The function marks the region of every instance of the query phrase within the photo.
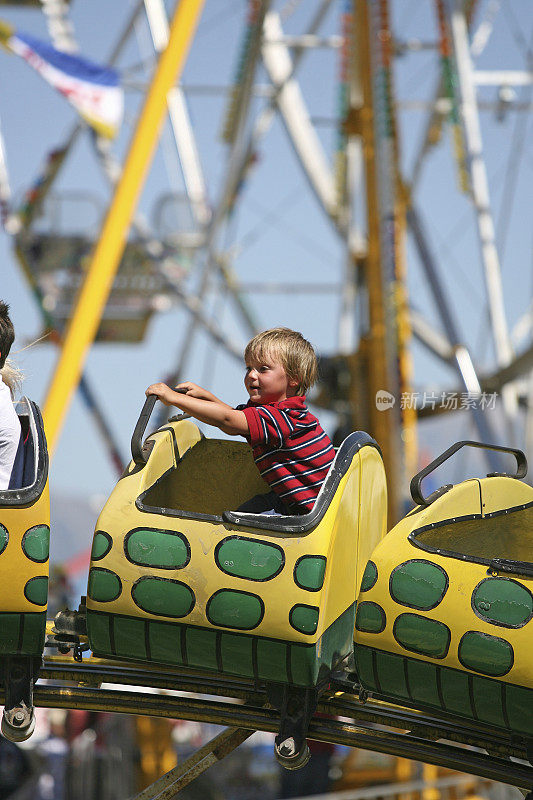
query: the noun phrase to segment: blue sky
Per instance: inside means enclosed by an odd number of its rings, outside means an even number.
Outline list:
[[[259,149],[259,161],[249,176],[239,205],[221,241],[239,247],[233,266],[242,282],[272,281],[338,285],[344,272],[344,248],[315,200],[278,119]],[[417,195],[444,283],[462,333],[482,368],[491,371],[495,358],[486,323],[485,294],[474,219],[469,199],[458,191],[450,132],[448,128],[426,161]],[[502,265],[505,304],[511,328],[531,303],[531,183],[533,164],[529,114],[522,133],[516,112],[498,123],[493,112],[483,111],[481,117],[492,204],[501,241],[508,221]],[[75,122],[75,112],[20,59],[1,52],[0,116],[13,192],[19,199],[35,178],[48,153],[62,143]],[[142,345],[95,345],[85,367],[125,454],[147,385],[164,376],[176,359],[189,315],[178,305],[154,318]],[[244,0],[207,0],[183,77],[184,86],[227,86],[233,79],[247,11]],[[57,493],[109,494],[115,478],[97,433],[78,396],[71,407],[52,466],[51,487]],[[284,323],[302,331],[323,354],[336,351],[339,300],[336,294],[249,295],[260,329]],[[298,74],[311,115],[331,122],[318,128],[325,150],[333,161],[337,135],[334,121],[338,111],[338,55],[323,48],[307,55]],[[133,5],[125,0],[72,1],[71,16],[81,54],[104,62]],[[479,60],[479,68],[523,69],[532,33],[528,0],[503,2],[488,43]],[[225,165],[226,148],[219,139],[226,97],[189,93],[189,106],[211,200],[216,200]],[[188,377],[209,387],[231,404],[243,401],[242,369],[201,334],[190,355]],[[39,314],[13,254],[11,239],[1,233],[2,297],[10,302],[17,333],[16,351],[40,336]],[[95,199],[103,214],[110,197],[85,132],[62,172],[56,188],[63,196],[76,191]],[[438,58],[434,50],[403,55],[395,64],[396,95],[399,102],[430,99],[438,76]],[[393,19],[398,38],[436,42],[435,4],[414,0],[392,0]],[[42,403],[57,355],[54,345],[42,343],[15,356],[26,375],[24,393]],[[455,375],[413,343],[414,383],[417,389],[456,388]],[[158,199],[182,183],[177,172],[169,183],[162,152],[158,150],[140,202],[140,211],[150,219]],[[408,178],[426,120],[422,111],[403,109],[399,114],[402,169]],[[438,328],[440,324],[411,243],[407,247],[410,298]],[[243,347],[249,337],[237,318],[230,300],[213,291],[206,309]],[[302,32],[319,3],[314,0],[299,3],[277,2],[273,6],[282,13],[286,32]],[[3,17],[21,30],[48,39],[44,17],[38,10],[3,7]],[[90,203],[64,202],[64,225],[71,230],[97,232],[98,221]],[[435,450],[470,432],[464,417],[443,429],[437,423],[420,430],[422,441]],[[126,95],[126,124],[113,150],[123,158],[139,107],[140,94],[130,89]],[[142,81],[144,72],[130,69],[144,59],[133,37],[118,66]],[[333,2],[322,33],[338,34],[342,3]],[[490,3],[480,0],[477,26],[487,15]],[[483,99],[495,100],[496,88],[482,89]],[[518,89],[518,99],[531,102],[530,89]],[[334,421],[331,415],[321,414],[331,431]],[[521,159],[513,181],[513,156]],[[262,70],[258,81],[267,83]]]

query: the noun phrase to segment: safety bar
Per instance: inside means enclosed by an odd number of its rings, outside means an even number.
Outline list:
[[[145,401],[131,439],[131,452],[134,463],[138,466],[143,466],[146,461],[143,451],[142,442],[145,431],[157,399],[157,395],[148,395]],[[184,394],[186,394],[188,390],[175,388],[174,391]],[[189,415],[184,415],[182,418]]]
[[[435,500],[451,488],[451,485],[446,485],[440,488],[427,497],[423,497],[421,485],[423,480],[438,467],[464,446],[468,446],[477,448],[509,453],[515,456],[517,463],[517,470],[515,474],[503,473],[489,473],[488,477],[499,476],[520,479],[524,477],[527,473],[527,460],[525,455],[521,450],[509,447],[488,444],[467,440],[456,442],[411,479],[410,487],[411,497],[417,505],[428,506]]]

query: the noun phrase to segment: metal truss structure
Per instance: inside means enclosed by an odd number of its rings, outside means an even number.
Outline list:
[[[499,87],[496,114],[524,113],[528,108],[516,101],[516,87],[528,86],[527,47],[523,70],[478,70],[475,61],[483,55],[504,11],[492,3],[437,0],[429,10],[434,41],[408,40],[400,8],[384,0],[343,3],[341,33],[331,34],[332,0],[317,2],[307,16],[277,3],[250,1],[245,39],[223,126],[223,137],[229,148],[215,202],[208,200],[208,182],[188,109],[190,92],[209,91],[209,87],[174,86],[166,98],[175,154],[179,158],[183,204],[187,204],[192,230],[170,235],[166,242],[137,215],[132,218],[133,232],[154,257],[162,293],[191,314],[176,361],[168,376],[176,380],[185,373],[198,333],[207,334],[227,355],[238,357],[239,347],[206,311],[212,291],[229,298],[239,327],[248,336],[259,326],[247,298],[238,258],[239,245],[224,246],[223,237],[238,204],[244,201],[242,188],[261,143],[276,120],[280,120],[309,187],[345,253],[333,287],[340,299],[337,327],[337,353],[354,358],[343,363],[349,393],[327,400],[343,425],[366,427],[383,443],[393,507],[400,508],[407,478],[416,462],[415,414],[429,409],[395,409],[388,415],[375,413],[374,392],[384,388],[397,398],[411,389],[410,334],[435,358],[456,370],[459,391],[477,398],[489,386],[502,393],[508,425],[503,434],[475,402],[468,406],[480,439],[496,441],[500,436],[518,436],[518,395],[527,406],[527,397],[515,381],[529,371],[529,350],[515,358],[505,313],[497,243],[482,138],[480,94],[488,86]],[[476,365],[476,356],[459,323],[456,303],[451,301],[441,254],[437,254],[419,204],[424,167],[449,120],[460,183],[472,206],[471,225],[478,230],[480,266],[486,289],[486,304],[494,353],[493,369]],[[409,103],[395,97],[397,55],[433,52],[437,81],[432,100],[425,102],[430,114],[409,178],[401,151],[402,121]],[[306,63],[317,49],[339,53],[338,83],[340,87],[339,132],[333,152],[327,147],[316,116],[310,110],[298,76],[307,82]],[[109,61],[116,62],[134,32],[147,25],[154,54],[163,52],[170,32],[163,0],[136,3]],[[56,47],[73,52],[77,47],[65,4],[44,4],[52,40]],[[410,237],[409,269],[421,280],[439,321],[430,318],[408,299],[405,260],[406,228]],[[94,393],[84,377],[80,385],[117,466],[121,455]],[[102,139],[94,140],[99,162],[112,186],[121,178],[121,166]],[[190,279],[176,271],[171,250],[192,257]],[[270,287],[268,280],[254,290],[284,292],[305,289],[290,282]],[[65,381],[77,382],[73,361],[55,387],[66,398]],[[282,25],[293,16],[306,29],[286,34]],[[77,125],[65,142],[67,152],[74,145],[83,126]],[[63,400],[52,416],[62,416],[66,408]],[[268,85],[258,84],[258,76],[267,77]],[[324,283],[315,286],[317,292],[328,290]],[[142,57],[148,59],[145,42]]]
[[[225,678],[183,668],[178,675],[170,668],[161,668],[158,672],[145,665],[86,658],[76,661],[68,656],[46,656],[39,677],[47,681],[35,687],[34,700],[38,706],[50,708],[74,708],[190,720],[228,726],[221,733],[186,760],[136,796],[135,800],[150,800],[171,798],[204,771],[227,755],[257,730],[276,732],[279,726],[279,713],[269,706],[264,688],[249,680]],[[318,706],[318,711],[327,717],[315,718],[310,724],[309,737],[315,740],[380,752],[466,772],[481,777],[527,788],[533,787],[533,769],[526,743],[483,725],[458,724],[452,717],[431,716],[387,703],[385,699],[367,697],[360,693],[356,684],[338,683],[333,680]]]
[[[532,86],[531,49],[525,41],[523,69],[477,68],[502,13],[497,2],[434,1],[429,41],[411,40],[402,31],[402,11],[393,0],[356,0],[344,3],[341,33],[331,33],[332,0],[316,0],[310,13],[268,0],[250,0],[246,35],[224,125],[227,157],[216,188],[205,168],[189,110],[190,96],[212,89],[177,83],[172,75],[164,89],[172,139],[169,164],[177,153],[180,169],[179,194],[192,222],[189,230],[170,230],[165,238],[131,206],[122,221],[152,257],[162,286],[160,296],[189,312],[179,352],[169,371],[169,381],[178,381],[187,371],[195,343],[202,334],[231,361],[239,357],[240,343],[213,314],[213,297],[229,300],[235,328],[249,336],[260,327],[247,296],[253,292],[308,297],[332,291],[338,299],[333,373],[341,388],[322,402],[338,414],[339,425],[366,427],[383,444],[394,517],[398,514],[416,455],[415,419],[428,409],[400,406],[399,397],[412,391],[411,336],[454,381],[453,389],[476,400],[485,392],[501,392],[506,423],[505,435],[475,402],[467,406],[479,438],[494,443],[503,435],[526,441],[529,455],[533,453],[531,312],[526,312],[517,333],[524,332],[516,353],[505,307],[500,254],[503,239],[493,219],[488,163],[484,160],[482,113],[525,115],[531,108],[530,96],[517,97]],[[147,670],[139,666],[47,656],[41,676],[49,681],[73,681],[75,687],[47,683],[36,687],[36,705],[142,713],[226,724],[229,729],[136,800],[170,797],[204,769],[242,742],[254,730],[277,730],[277,717],[260,689],[244,681],[223,681],[208,674]],[[238,256],[244,242],[224,242],[239,204],[246,204],[245,180],[252,181],[251,169],[268,131],[280,124],[305,178],[305,186],[331,229],[340,263],[323,279],[248,281]],[[533,787],[531,755],[523,745],[481,725],[473,728],[388,705],[386,699],[361,701],[354,687],[333,687],[319,710],[342,719],[313,721],[311,737],[448,766],[522,787]],[[465,333],[465,303],[452,298],[444,255],[449,246],[435,247],[428,226],[423,174],[447,123],[452,135],[451,171],[457,170],[463,193],[460,201],[478,238],[477,253],[484,296],[478,310],[482,321],[487,318],[492,357],[482,365],[472,332]],[[52,380],[46,419],[56,433],[68,408],[68,398],[78,382],[118,470],[122,462],[117,442],[82,367],[91,336],[80,346],[80,326],[87,325],[86,310],[65,331],[58,330],[36,282],[27,270],[47,328],[53,328],[64,359],[70,341],[77,347]],[[334,148],[306,103],[306,64],[317,50],[342,54],[337,83],[341,90],[337,139]],[[396,60],[425,52],[433,57],[431,76],[437,78],[430,98],[416,102],[428,117],[419,148],[410,150],[411,170],[402,154],[402,123],[416,101],[395,96],[405,89],[396,72]],[[150,61],[166,50],[171,33],[163,0],[136,2],[109,60],[115,62],[137,28],[149,33]],[[119,194],[124,171],[105,141],[94,139],[95,153],[114,195],[108,216],[123,209]],[[5,206],[6,229],[19,236],[21,220],[11,204],[2,143],[0,139],[0,199]],[[49,15],[52,40],[59,49],[76,49],[64,6]],[[398,400],[388,416],[376,409],[375,396],[384,389]],[[131,692],[97,688],[102,683],[155,687],[160,693]],[[65,158],[84,130],[78,123],[65,139]],[[107,297],[104,292],[90,322],[95,334]],[[109,292],[120,261],[121,252],[107,270]],[[191,269],[184,275],[176,264],[184,254],[190,259]],[[407,292],[406,262],[406,258],[417,279]],[[506,184],[511,192],[516,163],[509,162]],[[197,699],[165,692],[200,693],[217,699]],[[495,102],[486,100],[486,86],[498,90]],[[57,176],[49,173],[48,192]]]

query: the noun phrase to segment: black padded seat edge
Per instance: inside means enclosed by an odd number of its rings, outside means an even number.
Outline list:
[[[21,419],[19,416],[19,421],[21,424],[21,430],[17,449],[9,481],[8,490],[19,489],[23,488],[24,484],[24,474],[25,452],[27,440],[27,436],[29,439],[29,433],[24,431]]]
[[[49,461],[42,417],[38,406],[32,401],[23,396],[19,403],[22,411],[18,412],[21,423],[21,437],[10,482],[10,489],[0,491],[0,507],[21,506],[27,506],[33,504],[41,494],[45,487],[48,475],[48,467]]]
[[[306,514],[300,515],[273,516],[234,511],[225,511],[222,516],[224,520],[234,525],[240,525],[253,528],[283,532],[297,533],[304,532],[317,525],[324,515],[343,477],[357,452],[365,446],[375,447],[381,455],[381,449],[375,440],[368,434],[362,431],[356,431],[349,435],[340,446],[312,510]]]

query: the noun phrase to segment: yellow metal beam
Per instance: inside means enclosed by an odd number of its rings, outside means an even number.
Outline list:
[[[378,154],[375,127],[376,102],[374,91],[371,27],[370,22],[371,0],[353,0],[353,54],[351,107],[347,122],[347,134],[361,138],[365,168],[364,175],[366,198],[367,252],[360,260],[368,295],[368,330],[363,331],[358,350],[359,359],[352,359],[353,408],[359,413],[362,395],[367,394],[366,426],[381,446],[387,479],[389,527],[403,517],[408,477],[416,472],[416,410],[401,407],[401,393],[410,393],[411,377],[411,363],[408,349],[410,334],[406,285],[405,242],[405,204],[399,191],[397,139],[394,137],[394,190],[396,197],[394,213],[395,277],[394,285],[385,283],[383,245],[380,233],[380,207],[377,160]],[[385,410],[376,407],[376,395],[382,389],[394,395],[396,405]],[[356,365],[365,376],[363,380],[353,371]],[[388,10],[387,2],[380,4],[382,15]],[[390,362],[396,366],[391,374]]]
[[[50,451],[54,449],[74,391],[77,386],[88,350],[94,339],[124,250],[129,227],[155,148],[165,113],[167,93],[179,77],[205,0],[179,0],[174,13],[167,47],[162,53],[135,130],[120,180],[104,222],[100,238],[93,253],[85,280],[78,296],[71,320],[65,334],[64,344],[50,384],[43,411],[45,427]]]
[[[368,295],[368,414],[371,435],[377,440],[382,450],[387,479],[389,527],[396,523],[399,517],[400,496],[399,455],[397,451],[393,411],[377,409],[375,400],[378,390],[390,390],[387,364],[386,307],[382,275],[382,257],[378,213],[379,203],[377,179],[376,148],[374,129],[374,116],[368,10],[367,0],[354,0],[354,31],[357,38],[354,49],[358,60],[357,72],[360,82],[359,106],[354,109],[354,120],[362,138],[365,167],[365,177],[367,220],[367,252],[365,262],[365,279]]]

